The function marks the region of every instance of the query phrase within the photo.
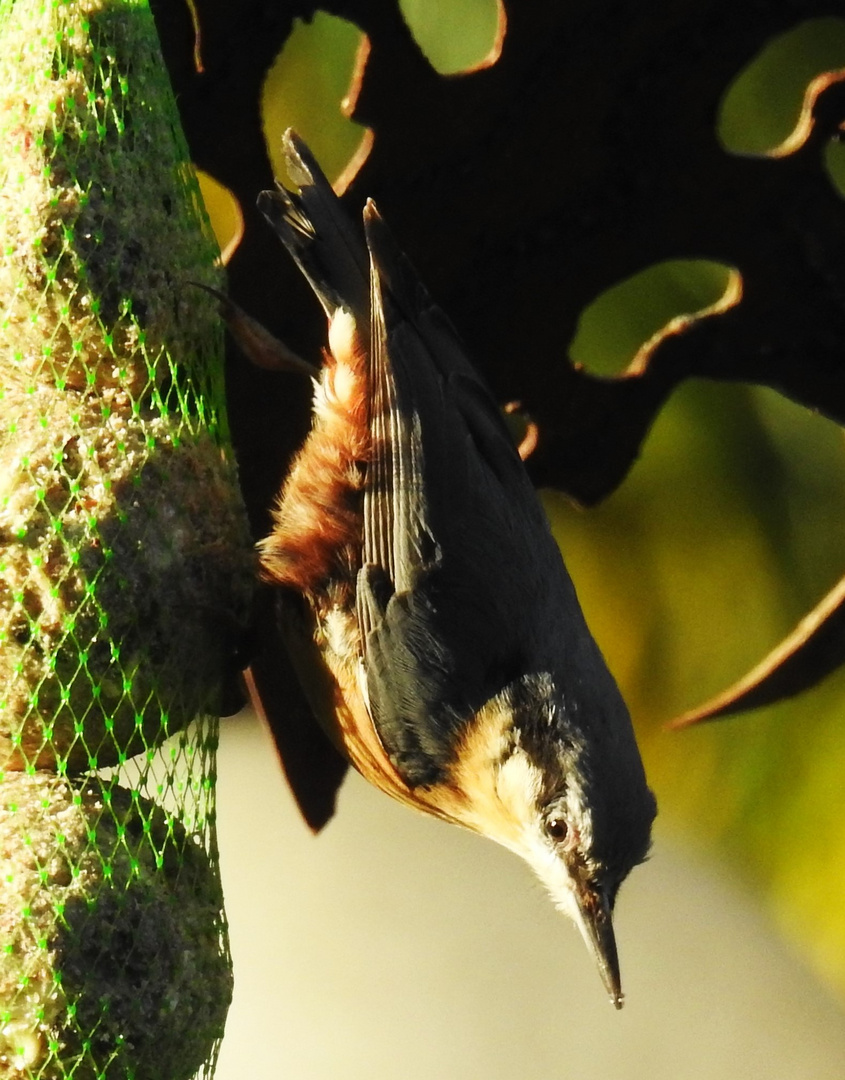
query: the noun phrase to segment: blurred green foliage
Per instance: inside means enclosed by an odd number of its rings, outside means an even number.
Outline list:
[[[262,113],[266,140],[275,174],[283,179],[287,175],[280,149],[281,134],[291,126],[305,139],[330,178],[338,176],[361,142],[363,129],[343,115],[342,103],[348,91],[356,57],[363,35],[355,26],[341,19],[318,11],[309,22],[296,21],[293,31],[266,78],[262,98]],[[455,73],[480,63],[490,52],[495,43],[499,8],[497,0],[401,0],[401,9],[419,45],[435,69],[443,74]]]
[[[677,734],[665,731],[663,722],[726,686],[756,663],[825,594],[845,568],[845,457],[838,428],[764,389],[699,382],[685,385],[665,406],[628,480],[604,504],[585,515],[556,493],[545,493],[545,501],[589,620],[632,708],[665,826],[732,859],[757,890],[781,927],[811,955],[816,966],[845,994],[845,829],[845,723],[845,675],[835,675],[820,687],[780,706]],[[348,24],[319,13],[310,25],[299,25],[267,79],[263,105],[268,144],[275,155],[281,131],[290,124],[309,142],[329,175],[338,175],[362,136],[340,112],[360,35]],[[728,267],[691,259],[652,267],[608,289],[583,314],[569,355],[597,373],[623,370],[641,344],[675,315],[694,312],[715,302],[724,290]],[[808,80],[830,66],[845,65],[845,20],[826,18],[763,50],[759,66],[739,76],[727,91],[717,129],[724,146],[741,153],[766,153],[793,129]],[[434,4],[406,0],[405,8],[421,46],[442,71],[483,58],[491,46],[495,23],[483,16],[461,24]],[[845,151],[831,145],[823,166],[845,170]]]
[[[296,20],[293,31],[265,80],[261,105],[265,136],[275,175],[287,182],[288,176],[281,152],[281,135],[291,126],[308,144],[330,179],[338,176],[360,143],[364,130],[342,114],[341,104],[347,93],[362,35],[356,27],[339,18],[318,11],[309,23]]]
[[[400,0],[400,9],[419,46],[433,67],[441,74],[454,74],[478,65],[489,55],[495,43],[499,19],[499,3],[495,0]]]
[[[240,240],[243,228],[243,217],[237,201],[231,191],[209,174],[197,168],[196,172],[201,194],[212,225],[224,265]]]
[[[845,70],[845,18],[831,16],[807,20],[769,41],[738,75],[727,89],[720,106],[717,122],[717,134],[721,144],[728,152],[751,155],[768,155],[789,144],[790,137],[802,128],[805,92],[812,80],[825,73]],[[834,186],[845,196],[845,150],[840,140],[831,140],[825,150],[823,164]]]
[[[808,20],[771,40],[735,78],[722,99],[717,122],[717,133],[722,146],[730,153],[767,155],[787,140],[800,121],[805,91],[809,83],[820,74],[845,67],[845,19],[832,16]]]
[[[607,289],[582,312],[574,337],[568,349],[570,359],[595,374],[614,375],[622,372],[642,345],[677,315],[698,313],[717,303],[728,288],[731,267],[712,261],[699,259],[676,259],[656,264]]]

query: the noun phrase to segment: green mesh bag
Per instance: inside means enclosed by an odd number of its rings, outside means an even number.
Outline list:
[[[222,671],[248,606],[252,575],[249,541],[227,442],[222,397],[222,338],[213,300],[190,282],[219,286],[219,274],[149,10],[143,0],[0,0],[0,739],[0,1077],[175,1080],[211,1073],[232,987],[214,834],[214,762]]]

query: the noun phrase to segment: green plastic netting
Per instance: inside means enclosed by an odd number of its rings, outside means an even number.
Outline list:
[[[189,282],[219,285],[219,272],[149,10],[143,0],[0,0],[0,696],[0,1078],[177,1080],[211,1075],[232,988],[214,831],[215,746],[222,670],[249,601],[252,560],[223,419],[221,329],[213,300]]]

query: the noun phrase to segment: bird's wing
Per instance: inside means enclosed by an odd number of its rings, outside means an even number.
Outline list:
[[[526,670],[526,655],[539,654],[532,646],[536,630],[525,613],[542,606],[544,590],[552,588],[563,567],[543,513],[500,412],[480,377],[474,372],[450,323],[433,303],[370,203],[364,213],[370,260],[370,360],[372,455],[365,480],[362,564],[357,587],[369,705],[377,731],[397,768],[411,786],[433,784],[443,778],[477,710]]]
[[[363,683],[374,728],[397,770],[412,788],[442,779],[477,711],[514,680],[552,666],[556,620],[579,608],[544,515],[496,402],[469,361],[450,322],[431,299],[371,204],[365,209],[363,230],[351,221],[306,148],[290,131],[284,139],[289,168],[301,189],[298,195],[283,190],[262,196],[260,206],[313,287],[330,318],[341,307],[351,312],[368,352],[371,453],[365,475],[361,565],[357,585],[357,612],[362,638]]]

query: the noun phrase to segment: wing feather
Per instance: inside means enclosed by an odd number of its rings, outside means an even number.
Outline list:
[[[443,780],[478,709],[525,672],[525,655],[543,656],[530,615],[543,607],[545,591],[561,582],[571,590],[545,518],[497,405],[467,359],[453,328],[432,302],[370,203],[364,213],[371,264],[370,378],[372,391],[372,458],[365,478],[363,556],[358,582],[358,605],[369,699],[375,725],[396,766],[412,786]]]

